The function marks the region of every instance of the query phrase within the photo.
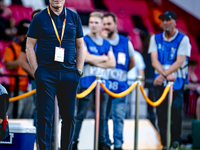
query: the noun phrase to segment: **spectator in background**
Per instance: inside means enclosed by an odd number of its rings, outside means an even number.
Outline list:
[[[112,91],[112,92],[119,93],[124,91],[128,88],[127,79],[127,73],[131,68],[135,66],[134,55],[134,49],[131,42],[125,37],[117,33],[117,19],[115,14],[111,13],[108,13],[104,15],[103,20],[103,30],[101,34],[101,35],[109,41],[113,49],[113,51],[116,61],[116,68],[113,68],[110,70],[109,77],[108,89]],[[127,107],[126,97],[116,98],[110,96],[109,101],[109,103],[107,109],[107,115],[105,127],[106,141],[107,145],[111,146],[111,141],[109,137],[108,124],[108,120],[110,116],[111,111],[114,127],[114,131],[113,135],[114,141],[114,150],[120,150],[122,149],[123,139],[123,131],[124,121],[126,113],[126,105]]]
[[[190,59],[192,60],[189,60],[188,68],[188,72],[189,82],[187,89],[187,94],[186,99],[187,97],[187,101],[186,108],[187,106],[186,112],[187,110],[186,114],[187,113],[194,116],[196,115],[196,119],[199,120],[200,120],[200,84],[197,76],[195,72],[195,71],[197,67],[197,61],[194,59]]]
[[[26,38],[25,38],[21,45],[22,45],[22,49],[20,53],[19,60],[19,65],[27,74],[33,78],[34,78],[34,75],[32,70],[28,62],[28,59],[27,58],[25,48],[26,50]],[[36,10],[33,12],[31,18],[32,16],[32,20],[33,19],[35,15],[41,11],[39,8],[38,10]],[[35,89],[35,82],[33,82],[34,85],[33,86]],[[36,53],[37,46],[35,47],[35,51]]]
[[[144,64],[144,60],[141,54],[139,53],[141,52],[135,51],[134,54],[135,65],[132,69],[128,71],[127,77],[128,81],[127,82],[130,87],[134,82],[138,76],[141,76],[143,80],[145,79],[145,75],[144,71],[146,67],[145,62]],[[136,87],[131,93],[127,95],[127,118],[130,118],[128,117],[134,118],[133,113],[134,115],[134,108],[132,104],[134,104],[136,96]],[[144,81],[143,81],[142,82],[142,86],[144,86]]]
[[[0,34],[1,32],[0,36],[0,40],[10,40],[11,42],[12,38],[13,40],[14,34],[12,29],[14,28],[15,24],[14,18],[13,18],[11,10],[4,5],[4,0],[0,0]]]
[[[151,55],[151,59],[152,65],[155,70],[155,77],[154,82],[156,99],[160,98],[166,86],[168,81],[174,82],[173,87],[173,96],[171,122],[171,146],[175,149],[179,149],[181,139],[180,134],[181,136],[182,111],[183,97],[183,90],[184,84],[188,84],[188,72],[187,67],[188,61],[188,57],[190,57],[191,47],[188,37],[182,33],[179,32],[176,28],[176,23],[177,17],[175,13],[171,11],[167,11],[162,15],[158,17],[162,20],[163,32],[153,35],[150,40],[149,51],[148,51]],[[167,128],[167,115],[168,97],[157,107],[158,125],[161,137],[161,141],[164,149],[168,149],[166,145],[167,139],[166,140]]]
[[[94,82],[97,75],[101,75],[102,79],[103,81],[104,79],[104,75],[98,74],[101,72],[106,68],[111,68],[115,67],[116,64],[114,55],[112,51],[112,47],[111,47],[109,42],[101,37],[100,34],[99,34],[102,28],[103,22],[103,14],[99,12],[94,12],[90,14],[89,22],[90,32],[88,35],[84,36],[84,41],[87,48],[85,59],[85,64],[83,70],[83,76],[80,81],[81,85],[80,92],[84,91]],[[78,140],[79,135],[83,119],[85,119],[87,112],[88,109],[95,95],[95,91],[94,90],[85,97],[81,99],[79,99],[78,106],[76,121],[76,126],[75,130],[74,139],[73,150],[77,150],[77,146]],[[100,106],[100,119],[99,140],[99,150],[106,150],[107,146],[105,142],[105,127],[106,109],[109,98],[109,96],[106,92],[101,89],[101,94],[100,99],[101,97]],[[107,79],[106,75],[105,79]]]
[[[18,39],[18,43],[14,42],[8,46],[5,50],[4,56],[5,66],[7,70],[8,70],[10,74],[27,75],[25,71],[20,67],[19,66],[19,56],[22,49],[21,43],[22,44],[26,36],[30,22],[29,20],[21,20],[17,26],[17,31],[16,38]],[[33,113],[34,106],[32,97],[27,97],[18,101],[18,105],[17,118],[31,118]],[[28,78],[26,77],[20,77],[19,79],[19,83],[15,83],[15,77],[10,77],[10,97],[12,97],[14,96],[15,84],[19,84],[19,90],[18,94],[20,95],[27,92],[28,84]],[[14,109],[13,103],[11,103],[9,109],[8,113],[11,118],[13,117],[13,107]]]

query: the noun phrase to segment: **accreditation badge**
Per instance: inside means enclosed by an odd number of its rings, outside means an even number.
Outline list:
[[[118,52],[118,54],[117,63],[121,65],[125,65],[126,61],[126,54],[122,52]]]
[[[55,54],[54,61],[63,62],[64,62],[64,53],[65,49],[60,47],[55,47]]]

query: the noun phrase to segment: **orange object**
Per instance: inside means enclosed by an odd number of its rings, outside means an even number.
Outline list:
[[[160,21],[159,16],[163,14],[164,13],[160,10],[156,8],[153,8],[152,12],[153,18],[154,23],[159,26],[161,23],[161,19]]]
[[[145,99],[148,103],[150,105],[154,107],[157,107],[158,106],[163,102],[167,95],[170,89],[170,86],[168,85],[166,86],[163,93],[159,99],[155,102],[152,102],[146,95],[142,86],[140,84],[140,89]]]
[[[134,83],[126,90],[120,93],[114,93],[107,89],[103,83],[100,84],[101,86],[105,91],[107,93],[111,96],[117,98],[123,97],[129,94],[137,85],[138,84]]]
[[[82,98],[88,95],[96,86],[96,82],[93,82],[88,89],[87,89],[81,93],[79,94],[77,94],[77,98]]]
[[[21,95],[14,97],[9,99],[9,102],[13,102],[21,99],[29,96],[35,93],[36,93],[36,89],[35,89],[31,91]],[[93,82],[88,89],[87,89],[83,92],[79,94],[77,94],[77,98],[82,98],[89,94],[96,86],[96,82]]]
[[[35,89],[31,91],[21,95],[14,97],[9,99],[9,102],[13,102],[21,99],[29,96],[35,93],[36,93],[36,89]]]
[[[12,48],[11,50],[11,47],[6,47],[4,55],[4,58],[5,62],[10,62],[15,60],[15,56],[17,60],[18,56],[19,57],[22,47],[17,43],[13,42],[12,45],[14,49],[15,53],[14,55]],[[28,83],[28,78],[26,77],[20,77],[19,80],[19,90],[23,91],[27,91]],[[27,75],[27,74],[22,68],[18,66],[19,67],[15,70],[9,70],[9,73],[12,74]],[[15,77],[9,77],[10,79],[10,91],[12,92],[14,91],[15,83]]]

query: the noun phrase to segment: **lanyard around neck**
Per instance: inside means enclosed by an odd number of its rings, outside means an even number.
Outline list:
[[[62,38],[60,38],[55,24],[51,16],[49,9],[49,7],[47,7],[47,10],[52,22],[54,29],[55,32],[61,48],[61,44],[63,37],[66,23],[66,7],[65,10],[65,18],[63,22],[62,32],[61,37]]]

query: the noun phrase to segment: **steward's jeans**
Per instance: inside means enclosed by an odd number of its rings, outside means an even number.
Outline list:
[[[57,95],[59,109],[62,120],[61,144],[61,150],[71,150],[75,123],[75,109],[76,97],[77,87],[80,79],[80,75],[78,70],[68,71],[64,72],[58,71],[53,71],[49,69],[41,67],[38,67],[35,73],[36,82],[37,96],[37,133],[38,138],[39,146],[41,150],[50,150],[51,135],[51,131],[53,119],[54,111],[54,104],[55,96]]]
[[[182,88],[179,90],[173,91],[173,96],[171,112],[171,143],[173,143],[175,141],[181,142],[181,136],[180,138],[181,133],[182,115],[183,94],[183,88]],[[157,110],[158,122],[158,127],[160,132],[162,145],[166,146],[167,127],[167,118],[168,100],[168,94],[167,96],[163,102],[157,107],[156,106]],[[164,87],[160,86],[155,86],[155,96],[157,101],[161,96],[164,90]]]
[[[111,145],[111,141],[109,137],[108,124],[108,119],[109,119],[111,115],[111,117],[113,121],[114,133],[113,137],[114,141],[114,148],[122,148],[123,140],[123,133],[124,121],[126,113],[127,102],[126,101],[126,97],[119,98],[115,98],[111,97],[110,96],[109,101],[106,114],[107,114],[105,128],[106,140],[106,144],[110,146]]]
[[[85,119],[87,114],[88,109],[90,105],[95,98],[95,90],[93,90],[93,91],[86,96],[86,97],[79,99],[78,103],[78,107],[76,120],[76,124],[74,138],[74,142],[77,142],[78,140],[81,128],[83,119]],[[106,112],[107,104],[109,99],[109,95],[105,92],[100,91],[100,120],[99,137],[99,142],[101,143],[105,143],[105,131],[104,126],[105,128]],[[86,89],[81,87],[80,93],[81,92],[82,92],[86,90]]]

